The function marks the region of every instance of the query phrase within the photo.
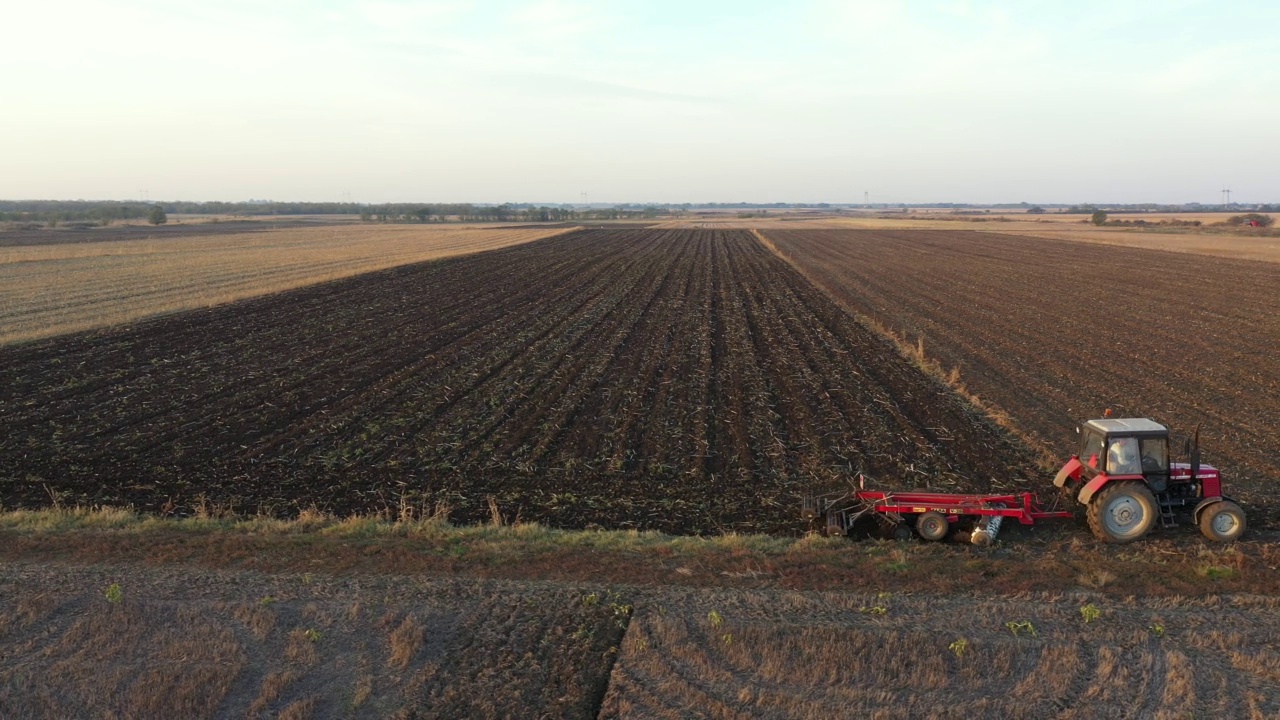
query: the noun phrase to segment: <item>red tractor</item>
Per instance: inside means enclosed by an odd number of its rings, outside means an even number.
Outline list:
[[[1127,543],[1145,536],[1159,520],[1164,527],[1175,525],[1180,515],[1189,517],[1208,539],[1225,542],[1237,539],[1245,531],[1246,519],[1241,507],[1223,494],[1219,470],[1199,462],[1198,435],[1194,443],[1188,439],[1184,451],[1190,462],[1171,462],[1169,429],[1147,418],[1107,418],[1086,421],[1079,429],[1081,440],[1080,451],[1067,462],[1054,479],[1055,486],[1087,507],[1088,522],[1096,537],[1111,543]]]

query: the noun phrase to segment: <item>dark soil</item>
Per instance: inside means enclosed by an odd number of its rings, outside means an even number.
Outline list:
[[[1204,460],[1223,470],[1226,492],[1242,502],[1255,525],[1276,525],[1280,511],[1273,492],[1280,477],[1280,274],[1279,265],[1197,255],[964,231],[768,231],[768,238],[811,279],[847,307],[872,318],[913,343],[922,337],[926,353],[947,368],[959,368],[961,383],[985,401],[1008,412],[1017,426],[1037,436],[1062,459],[1076,450],[1076,424],[1112,408],[1116,416],[1152,417],[1184,436],[1199,426]]]
[[[612,230],[586,231],[474,256],[408,266],[217,308],[0,350],[0,500],[6,507],[72,503],[126,505],[181,514],[200,506],[287,515],[312,506],[338,514],[447,503],[461,522],[488,519],[491,497],[502,515],[564,527],[649,528],[681,533],[726,531],[798,533],[798,499],[806,491],[839,488],[861,471],[883,486],[970,490],[1041,488],[1029,451],[904,360],[889,342],[866,329],[745,231]]]

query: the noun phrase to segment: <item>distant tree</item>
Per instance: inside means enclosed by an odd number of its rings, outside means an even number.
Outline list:
[[[167,216],[163,208],[159,205],[156,205],[151,208],[147,217],[149,222],[154,225],[159,225],[167,223]]]
[[[1248,213],[1248,214],[1233,216],[1226,221],[1231,225],[1244,225],[1251,224],[1256,222],[1258,227],[1270,227],[1275,219],[1268,215],[1257,213]]]
[[[1043,214],[1046,212],[1044,208],[1038,206],[1034,206],[1027,209],[1027,214]]]
[[[1107,220],[1107,212],[1100,210],[1095,210],[1091,216],[1091,222],[1097,226],[1101,226],[1105,224]]]

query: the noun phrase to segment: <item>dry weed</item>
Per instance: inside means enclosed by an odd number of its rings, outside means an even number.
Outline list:
[[[389,667],[403,669],[407,667],[415,654],[421,646],[425,636],[425,628],[412,616],[406,616],[403,621],[389,636],[390,652],[387,663]]]
[[[244,624],[258,641],[264,641],[276,624],[276,613],[260,602],[254,605],[240,605],[235,607],[232,612],[234,618]]]
[[[248,714],[252,718],[260,715],[272,704],[278,699],[285,689],[297,679],[297,675],[290,671],[275,671],[267,674],[264,679],[258,695],[250,706]]]
[[[296,664],[309,667],[316,664],[320,658],[317,646],[321,638],[320,634],[313,629],[301,628],[296,628],[289,633],[287,642],[284,652],[286,658]]]
[[[317,700],[313,697],[308,697],[294,702],[285,707],[278,716],[278,720],[306,720],[312,716]]]
[[[372,693],[374,679],[372,675],[368,674],[363,674],[357,680],[355,688],[352,696],[351,705],[354,708],[359,708],[368,700]]]
[[[1082,574],[1078,577],[1078,581],[1082,586],[1093,589],[1101,589],[1110,585],[1118,579],[1118,576],[1114,573],[1104,569],[1097,569]]]

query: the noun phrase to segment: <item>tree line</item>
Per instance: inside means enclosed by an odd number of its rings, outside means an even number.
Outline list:
[[[459,221],[504,222],[558,222],[631,219],[652,219],[664,214],[665,210],[657,206],[578,207],[561,205],[442,203],[397,203],[375,204],[311,202],[182,202],[78,201],[0,201],[0,221],[27,222],[108,224],[120,220],[150,219],[158,217],[155,207],[163,214],[186,214],[254,217],[280,215],[358,215],[366,222],[436,222]]]
[[[1220,212],[1239,212],[1242,208],[1264,213],[1280,213],[1280,204],[1266,204],[1250,205],[1234,203],[1230,205],[1202,205],[1193,203],[1186,205],[1167,205],[1145,204],[1111,205],[1078,204],[1067,207],[1060,212],[1067,214],[1079,214],[1092,215],[1099,211],[1115,214],[1127,213],[1132,214],[1140,214],[1148,212],[1173,213],[1201,212],[1205,213]]]

